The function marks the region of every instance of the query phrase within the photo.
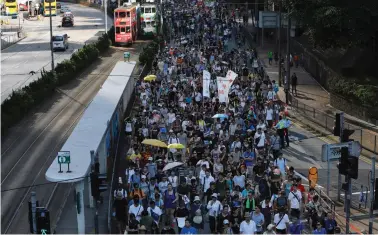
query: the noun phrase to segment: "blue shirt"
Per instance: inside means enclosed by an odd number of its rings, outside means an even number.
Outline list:
[[[184,226],[181,231],[181,234],[197,234],[197,230],[193,227],[186,228],[188,227]]]
[[[321,228],[320,232],[318,229],[315,229],[313,232],[313,234],[327,234],[326,230],[324,229],[326,228]]]
[[[290,234],[301,234],[302,229],[303,231],[303,225],[301,223],[297,223],[295,224],[291,224],[289,230]]]
[[[258,214],[258,215],[254,212],[253,211],[252,217],[251,219],[255,222],[256,226],[257,233],[258,232],[262,232],[263,230],[262,222],[264,221],[264,215],[261,213]]]

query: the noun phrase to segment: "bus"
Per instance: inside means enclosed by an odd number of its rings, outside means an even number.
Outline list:
[[[143,36],[156,36],[157,32],[157,28],[158,26],[156,21],[158,20],[157,16],[157,12],[156,5],[154,4],[142,4],[140,7],[140,19],[142,32],[141,32]]]
[[[52,16],[56,16],[57,14],[57,5],[56,0],[44,0],[43,3],[43,12],[44,16],[50,16],[50,13]],[[51,7],[50,5],[51,3]]]
[[[18,14],[18,5],[17,0],[5,0],[5,5],[4,3],[5,9],[5,15],[7,16],[11,16],[13,18],[17,18]]]
[[[115,9],[114,12],[114,17],[115,39],[115,43],[119,45],[125,45],[132,44],[136,41],[137,37],[139,24],[138,25],[137,10],[137,6],[134,4],[126,3],[128,4],[125,4],[121,7]]]

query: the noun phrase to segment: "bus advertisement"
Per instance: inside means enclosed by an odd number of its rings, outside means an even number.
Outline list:
[[[57,14],[57,5],[56,0],[44,0],[43,3],[43,12],[44,16],[50,16],[50,13],[52,16],[56,16]]]
[[[18,4],[16,0],[5,0],[5,15],[8,16],[12,16],[12,18],[17,18],[18,14]]]
[[[122,7],[116,8],[114,11],[114,17],[115,39],[115,43],[119,45],[123,45],[132,44],[136,41],[138,32],[138,28],[137,7],[134,5],[125,5]]]
[[[157,18],[156,11],[156,5],[152,4],[142,4],[140,8],[140,12],[141,14],[140,18],[142,33],[143,36],[156,36],[157,32],[157,28],[158,26],[156,22]]]

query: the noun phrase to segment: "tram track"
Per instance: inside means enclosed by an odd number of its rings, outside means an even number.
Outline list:
[[[122,58],[121,52],[115,52],[112,58],[108,59],[88,74],[88,70],[82,73],[78,78],[83,80],[79,86],[70,91],[64,91],[63,88],[57,91],[65,97],[58,101],[55,108],[53,107],[45,112],[52,114],[48,117],[42,117],[39,124],[40,128],[37,128],[33,125],[28,125],[19,128],[23,130],[6,148],[2,154],[2,233],[29,233],[28,216],[28,201],[31,191],[35,191],[39,202],[40,206],[46,206],[51,211],[51,223],[57,223],[56,213],[62,205],[61,201],[65,201],[65,192],[69,191],[70,184],[65,184],[49,183],[45,178],[45,173],[58,152],[81,117],[87,106],[98,91],[112,69],[115,63]],[[47,183],[46,185],[35,187],[35,185]],[[21,188],[14,190],[8,190],[13,188]]]

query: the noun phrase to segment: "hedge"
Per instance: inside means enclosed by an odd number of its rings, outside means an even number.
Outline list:
[[[363,105],[371,107],[376,107],[378,104],[378,87],[373,85],[361,85],[356,81],[350,80],[346,80],[340,76],[338,77],[331,77],[327,80],[328,86],[330,91],[335,93],[349,100],[353,100]]]
[[[159,43],[161,43],[160,40],[156,39],[150,43],[145,47],[143,49],[139,56],[139,60],[140,64],[145,65],[149,67],[151,66],[159,50]]]
[[[52,95],[59,86],[66,84],[73,80],[89,65],[99,57],[100,53],[105,52],[110,46],[112,44],[107,33],[100,37],[97,42],[86,45],[73,54],[70,59],[67,59],[56,65],[55,70],[55,74],[51,71],[42,70],[40,78],[32,82],[28,85],[20,89],[13,91],[11,95],[1,104],[1,130],[2,136],[7,133],[9,129],[20,121],[32,110]]]

